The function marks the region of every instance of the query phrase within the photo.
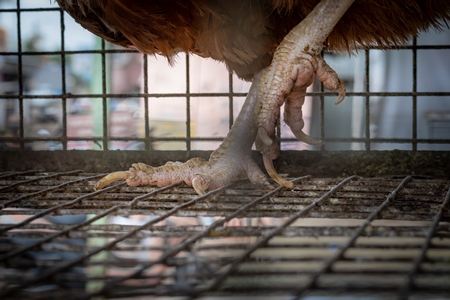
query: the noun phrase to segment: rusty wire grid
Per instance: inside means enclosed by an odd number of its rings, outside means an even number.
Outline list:
[[[200,196],[195,195],[192,189],[180,184],[162,188],[147,187],[131,188],[120,183],[94,193],[92,186],[102,174],[84,173],[80,171],[53,173],[31,172],[1,173],[0,181],[1,227],[0,250],[0,298],[52,299],[70,293],[74,298],[152,296],[226,297],[231,296],[280,296],[296,298],[312,296],[369,296],[377,298],[439,297],[446,298],[450,296],[450,199],[450,181],[402,177],[366,178],[355,176],[344,178],[319,178],[308,176],[289,179],[296,183],[294,189],[255,187],[246,182],[239,182]]]

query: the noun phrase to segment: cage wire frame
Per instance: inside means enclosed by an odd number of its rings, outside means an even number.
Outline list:
[[[225,137],[202,137],[192,136],[191,129],[191,120],[190,103],[192,97],[227,97],[229,101],[229,127],[231,128],[234,119],[233,102],[234,97],[244,97],[247,93],[237,93],[233,91],[233,75],[229,74],[228,93],[191,93],[190,88],[190,79],[189,64],[190,56],[186,54],[186,89],[185,93],[150,93],[148,85],[148,56],[143,55],[143,93],[113,94],[107,92],[106,55],[118,53],[134,53],[138,51],[127,49],[107,49],[105,40],[101,40],[101,50],[78,50],[70,51],[65,49],[64,21],[65,17],[64,12],[57,7],[39,8],[21,8],[18,0],[16,9],[1,9],[0,13],[17,13],[17,52],[0,52],[0,56],[16,56],[18,60],[18,78],[23,78],[23,56],[58,55],[61,59],[61,94],[41,94],[33,95],[25,94],[23,80],[19,79],[18,94],[0,95],[0,99],[17,99],[19,104],[19,137],[0,137],[0,141],[9,142],[16,142],[20,144],[20,150],[25,150],[25,144],[39,141],[46,142],[60,142],[63,150],[67,150],[67,142],[72,141],[84,141],[101,142],[103,152],[109,150],[109,141],[127,141],[144,142],[146,152],[150,149],[150,142],[155,141],[183,141],[186,145],[185,153],[190,154],[192,141],[220,141]],[[332,92],[325,92],[322,84],[319,89],[306,95],[315,97],[319,103],[319,138],[328,143],[346,142],[351,143],[364,143],[364,149],[370,152],[372,143],[410,143],[413,152],[417,151],[417,143],[436,144],[450,144],[450,139],[426,139],[417,137],[417,97],[427,96],[450,97],[450,92],[417,92],[417,50],[436,49],[450,49],[450,45],[417,45],[416,39],[413,39],[412,45],[395,47],[398,49],[409,49],[412,53],[412,92],[370,92],[370,51],[381,48],[373,47],[364,51],[365,69],[365,92],[347,92],[347,97],[365,97],[365,110],[364,137],[359,138],[351,137],[327,137],[325,130],[325,97],[337,95]],[[385,138],[371,137],[370,128],[370,109],[369,100],[371,96],[382,97],[411,97],[412,115],[412,138]],[[25,12],[48,12],[51,11],[60,12],[60,30],[61,47],[60,51],[23,51],[23,44],[21,34],[21,14]],[[186,99],[186,137],[181,138],[171,137],[150,137],[148,109],[150,98],[168,98],[171,97],[181,97]],[[145,107],[145,137],[112,137],[108,135],[109,130],[107,104],[107,100],[113,97],[122,98],[143,98]],[[28,99],[61,99],[62,109],[62,137],[25,137],[24,132],[24,102]],[[67,92],[66,63],[66,56],[75,54],[101,54],[101,93],[89,94],[73,94]],[[102,136],[86,137],[67,137],[67,100],[74,98],[102,98]],[[297,141],[293,138],[281,138],[279,125],[277,135],[279,143]],[[320,150],[324,149],[325,145],[321,145]]]
[[[419,143],[450,144],[450,139],[422,139],[417,136],[417,98],[423,96],[449,97],[450,92],[417,92],[417,50],[436,49],[450,49],[450,45],[410,45],[399,48],[413,51],[413,92],[370,92],[370,50],[365,50],[365,92],[347,92],[347,97],[358,96],[365,98],[365,138],[329,138],[325,131],[325,97],[336,95],[323,89],[307,94],[317,98],[320,104],[320,138],[328,143],[349,142],[364,143],[364,150],[331,152],[317,151],[283,151],[276,165],[277,169],[288,174],[296,186],[290,192],[280,187],[270,190],[240,182],[212,191],[204,196],[196,196],[192,189],[176,184],[163,188],[146,187],[128,188],[121,182],[100,191],[92,191],[92,185],[106,172],[125,168],[138,160],[160,165],[168,160],[182,160],[192,156],[208,157],[210,151],[191,150],[192,141],[218,141],[222,138],[192,137],[189,106],[192,97],[227,97],[229,101],[229,127],[234,122],[233,100],[246,94],[233,92],[233,77],[229,73],[229,90],[225,93],[192,93],[190,87],[189,56],[186,54],[186,93],[151,93],[148,84],[148,59],[143,55],[143,93],[115,94],[107,92],[106,58],[113,53],[136,53],[126,49],[108,49],[104,40],[99,50],[74,51],[65,49],[65,14],[57,7],[23,9],[17,0],[17,8],[1,9],[0,13],[17,13],[18,52],[0,52],[0,56],[17,56],[19,78],[23,78],[23,57],[29,55],[58,55],[61,59],[62,94],[30,95],[24,93],[23,81],[19,79],[18,94],[0,95],[0,100],[18,99],[20,120],[18,137],[0,137],[0,142],[19,142],[20,151],[1,151],[2,167],[0,174],[0,274],[4,274],[0,284],[0,297],[5,299],[20,296],[40,299],[52,297],[67,297],[67,291],[75,291],[73,298],[161,296],[218,297],[259,295],[266,298],[290,295],[292,299],[313,296],[371,296],[403,299],[436,297],[450,298],[450,237],[449,233],[450,155],[448,151],[418,151]],[[411,97],[413,116],[411,139],[375,138],[370,136],[370,96]],[[61,51],[23,51],[21,32],[21,12],[59,11],[61,32]],[[113,97],[139,97],[145,100],[145,138],[109,137],[107,99]],[[149,137],[149,98],[182,97],[186,99],[186,138]],[[60,138],[25,137],[24,126],[24,101],[35,98],[61,99],[63,132]],[[102,94],[75,94],[67,93],[66,56],[74,54],[100,54],[102,67]],[[103,135],[99,137],[67,137],[67,100],[75,97],[101,98]],[[154,141],[182,141],[186,143],[186,151],[156,151],[149,157],[150,144]],[[109,141],[144,141],[145,151],[110,151]],[[137,251],[162,251],[157,259],[116,259],[115,252]],[[99,141],[102,146],[102,151],[68,151],[69,141]],[[28,151],[25,144],[40,141],[61,142],[63,151]],[[407,143],[412,145],[412,151],[371,151],[371,144],[380,143]],[[124,225],[105,221],[117,216],[130,217],[144,214],[147,218],[140,224]],[[90,216],[76,224],[60,224],[48,221],[52,216]],[[178,225],[177,220],[183,217],[194,218],[217,218],[208,224]],[[289,257],[290,250],[301,252],[304,248],[330,253],[325,256]],[[126,272],[122,274],[110,274],[92,271],[87,275],[77,272],[91,267],[116,268]],[[294,270],[276,263],[296,264],[300,262],[312,263],[310,268]],[[139,241],[155,237],[164,240],[162,245],[144,245]],[[273,280],[273,276],[279,276],[286,280],[293,276],[294,287]],[[313,226],[295,223],[304,218],[320,220]],[[165,272],[151,273],[146,272],[158,265],[169,267]],[[358,262],[379,264],[385,268],[359,267]],[[343,226],[325,222],[334,219],[350,221]],[[227,245],[224,241],[233,237],[249,239],[235,241]],[[385,264],[402,265],[400,270],[388,269]],[[373,250],[372,256],[351,251]],[[221,250],[230,251],[229,255],[215,257]],[[265,224],[264,216],[279,222]],[[345,270],[344,263],[354,264],[354,269]],[[279,142],[294,140],[281,137],[278,125]],[[49,258],[46,253],[62,255]],[[396,239],[405,244],[391,244]],[[211,240],[218,241],[217,245],[207,243]],[[98,239],[101,244],[88,244]],[[161,280],[156,284],[150,281],[154,279]],[[238,225],[229,224],[237,219]],[[378,245],[375,238],[383,239]],[[386,251],[386,256],[376,256]],[[86,286],[100,282],[98,286]]]
[[[112,94],[107,92],[106,55],[121,53],[138,53],[138,51],[130,49],[107,49],[105,40],[101,39],[101,50],[86,50],[66,51],[64,45],[65,37],[64,30],[61,30],[61,51],[22,51],[21,24],[21,12],[41,12],[56,11],[60,13],[60,28],[64,29],[64,12],[59,7],[53,8],[20,8],[20,0],[17,0],[17,9],[0,9],[0,13],[14,12],[17,14],[18,50],[9,52],[0,52],[1,56],[18,56],[19,88],[18,94],[0,95],[0,99],[18,99],[20,116],[19,137],[0,137],[0,141],[20,143],[20,150],[24,150],[25,143],[40,141],[51,142],[61,142],[63,150],[67,150],[67,141],[86,141],[101,142],[103,151],[109,151],[108,143],[112,141],[129,141],[144,142],[146,151],[150,150],[149,145],[151,141],[182,141],[186,143],[186,152],[190,153],[192,141],[222,141],[224,137],[192,137],[191,132],[190,98],[195,97],[229,97],[229,129],[234,121],[233,102],[234,97],[245,97],[247,93],[233,93],[233,75],[229,72],[229,93],[190,93],[190,77],[189,66],[190,56],[186,53],[186,93],[150,93],[148,86],[148,56],[143,54],[143,93]],[[61,55],[61,77],[62,91],[61,95],[49,94],[32,95],[24,94],[22,57],[28,55],[33,56],[46,55]],[[182,97],[186,99],[186,138],[166,137],[149,137],[148,98],[168,98],[170,97]],[[108,127],[107,99],[112,97],[123,98],[144,98],[145,110],[145,138],[125,137],[110,137]],[[60,138],[52,137],[48,138],[42,137],[24,137],[24,103],[25,99],[62,99],[62,122],[63,132]],[[66,62],[66,56],[75,54],[101,54],[101,77],[102,93],[88,94],[77,94],[67,93]],[[98,98],[102,98],[102,115],[103,133],[101,137],[67,137],[67,99],[76,98]]]

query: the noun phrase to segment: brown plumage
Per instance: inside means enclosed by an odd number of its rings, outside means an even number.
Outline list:
[[[57,0],[60,6],[65,10],[86,29],[113,43],[128,47],[134,47],[144,53],[165,55],[169,58],[180,51],[192,53],[222,61],[241,78],[250,79],[256,72],[269,65],[274,51],[284,36],[310,12],[319,1],[315,0],[192,0],[188,1],[166,0]],[[450,17],[450,0],[357,0],[345,14],[336,26],[326,42],[326,49],[334,51],[352,51],[360,47],[375,45],[386,47],[402,44],[418,32],[433,26],[439,29]]]

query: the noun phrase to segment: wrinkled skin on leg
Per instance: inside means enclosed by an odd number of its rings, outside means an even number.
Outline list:
[[[141,163],[133,164],[130,170],[111,173],[96,183],[95,190],[100,189],[115,181],[125,179],[130,186],[147,185],[165,186],[181,181],[192,186],[200,196],[210,189],[214,189],[244,178],[249,178],[252,183],[269,185],[267,179],[251,157],[251,147],[254,141],[258,150],[262,153],[265,167],[269,175],[278,183],[288,188],[292,188],[293,184],[279,176],[271,161],[280,155],[278,145],[275,141],[275,128],[280,106],[285,102],[285,121],[299,140],[312,144],[323,143],[303,133],[302,107],[307,87],[311,84],[315,74],[328,89],[340,93],[336,105],[345,98],[345,86],[334,71],[326,63],[321,56],[325,41],[336,24],[354,0],[322,0],[307,17],[286,36],[275,52],[271,65],[254,76],[252,85],[244,105],[233,127],[219,148],[213,152],[208,162],[199,158],[194,158],[184,163],[170,162],[163,166],[153,167]]]

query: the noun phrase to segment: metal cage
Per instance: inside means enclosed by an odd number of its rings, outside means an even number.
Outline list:
[[[201,89],[193,86],[195,74],[194,58],[188,55],[180,57],[177,70],[184,82],[168,91],[159,91],[148,74],[159,70],[153,59],[130,50],[116,48],[99,39],[89,49],[74,49],[68,41],[74,36],[70,24],[72,20],[52,2],[16,0],[0,2],[0,17],[11,22],[0,32],[1,104],[0,128],[5,135],[1,136],[0,200],[0,297],[35,299],[68,297],[81,299],[101,297],[110,298],[172,297],[203,298],[256,297],[263,299],[297,298],[314,299],[329,297],[385,299],[389,298],[410,299],[450,298],[450,170],[450,146],[449,113],[445,110],[421,110],[425,99],[438,104],[448,101],[450,90],[427,90],[420,85],[430,74],[423,74],[422,59],[450,52],[450,43],[423,44],[419,39],[388,53],[396,53],[409,61],[404,77],[408,84],[405,90],[380,90],[371,77],[377,69],[378,49],[363,50],[358,59],[349,61],[362,76],[346,76],[349,60],[341,70],[348,85],[352,127],[344,124],[350,117],[331,105],[334,95],[316,83],[309,93],[311,105],[310,133],[323,139],[327,143],[320,148],[306,148],[286,133],[282,120],[278,126],[278,139],[283,150],[275,167],[295,184],[293,189],[260,187],[241,181],[199,196],[189,187],[179,184],[163,187],[131,187],[118,183],[99,191],[93,191],[92,185],[107,172],[126,168],[139,160],[152,165],[199,156],[208,158],[211,149],[198,146],[204,143],[213,148],[224,138],[222,129],[215,135],[199,133],[193,112],[196,101],[210,101],[226,115],[219,128],[229,129],[245,94],[245,84],[222,68],[226,84],[217,90]],[[139,57],[142,79],[136,90],[114,91],[112,76],[116,55]],[[141,135],[114,134],[112,107],[123,99],[130,99],[139,105]],[[152,111],[158,100],[180,102],[183,117],[177,121],[176,135],[165,136],[153,131]],[[373,124],[385,124],[379,112],[387,100],[404,105],[407,118],[406,135],[385,135]],[[73,99],[83,99],[96,105],[91,111],[97,129],[86,134],[72,132]],[[39,49],[33,36],[25,37],[33,24],[31,14],[52,20],[57,49]],[[32,90],[36,60],[51,60],[58,80],[58,90]],[[91,89],[75,89],[72,82],[85,80],[70,73],[75,57],[95,56]],[[326,59],[339,70],[341,62],[334,54]],[[45,105],[29,108],[33,100],[46,100]],[[46,130],[44,135],[37,133],[37,125]],[[90,146],[89,150],[79,150],[80,144]],[[38,121],[29,121],[33,111]],[[86,116],[77,112],[82,124]]]

